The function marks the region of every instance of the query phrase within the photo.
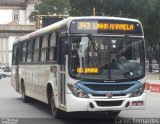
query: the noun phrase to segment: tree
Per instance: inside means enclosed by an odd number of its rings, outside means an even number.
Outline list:
[[[81,16],[92,15],[92,10],[94,6],[96,9],[96,13],[97,15],[108,16],[118,16],[122,17],[135,18],[139,19],[142,23],[144,28],[146,42],[147,52],[146,51],[148,60],[149,59],[151,65],[151,61],[154,57],[156,59],[160,66],[160,9],[159,11],[160,5],[160,1],[158,0],[86,0],[70,0],[71,9],[70,10],[70,14],[74,16]]]
[[[149,57],[156,57],[155,58],[159,64],[160,66],[160,8],[160,1],[158,0],[41,0],[41,3],[40,3],[35,6],[36,10],[30,15],[30,20],[36,20],[32,17],[34,17],[38,14],[45,14],[49,15],[56,14],[68,14],[68,13],[72,16],[89,16],[93,15],[93,9],[95,6],[96,10],[96,15],[101,16],[115,16],[133,18],[139,19],[142,23],[144,28],[146,42],[147,50],[152,49],[152,55],[147,55],[148,59],[154,59]],[[147,52],[147,54],[148,54],[151,52]]]
[[[40,3],[36,4],[35,7],[35,11],[32,12],[29,17],[30,21],[35,21],[36,14],[37,15],[54,15],[52,14],[60,15],[64,15],[68,14],[70,7],[69,0],[40,0]]]
[[[101,15],[101,11],[100,10],[102,6],[103,8],[103,0],[70,0],[70,4],[71,8],[69,12],[71,16],[89,16],[93,15],[93,7],[97,8],[96,9],[96,13],[97,11],[96,15]]]
[[[153,0],[151,4],[150,5],[150,9],[149,13],[146,18],[145,23],[145,37],[147,45],[151,47],[153,51],[153,56],[156,60],[158,63],[160,68],[160,13],[159,9],[160,5],[160,1],[156,0],[154,2]],[[159,67],[159,71],[160,73],[160,69]]]

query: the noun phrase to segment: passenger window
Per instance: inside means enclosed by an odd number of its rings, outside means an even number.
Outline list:
[[[47,50],[45,49],[41,49],[41,60],[40,58],[41,62],[45,62],[47,57],[46,56]]]
[[[50,33],[50,47],[55,47],[56,45],[56,33],[52,33],[51,35]]]
[[[25,63],[26,61],[26,43],[23,43],[22,48],[22,63]]]
[[[33,45],[33,41],[29,41],[28,43],[27,52],[27,63],[31,63],[32,61],[32,57]]]
[[[41,38],[41,50],[40,61],[42,62],[46,62],[47,58],[48,42],[48,37],[47,36],[49,35],[47,35]]]
[[[44,48],[48,47],[48,38],[49,37],[45,36],[43,37],[42,38],[42,48]]]
[[[12,64],[16,64],[16,58],[17,52],[16,54],[17,50],[17,46],[14,45],[13,50],[13,55]]]
[[[57,59],[57,47],[56,43],[57,45],[56,40],[56,33],[53,33],[49,35],[49,43],[50,43],[49,47],[49,51],[48,60],[51,61],[56,61]]]
[[[33,62],[36,63],[39,61],[39,38],[36,38],[34,41],[34,45],[33,58]]]
[[[58,53],[58,63],[64,65],[65,65],[66,59],[65,61],[65,56],[67,49],[67,37],[61,37],[59,40],[59,45],[57,46],[59,46],[58,50],[59,48]]]

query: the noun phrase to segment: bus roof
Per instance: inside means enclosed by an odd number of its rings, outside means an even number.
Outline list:
[[[69,28],[71,21],[75,20],[88,19],[92,19],[107,20],[112,20],[123,21],[136,22],[140,24],[141,24],[139,20],[127,18],[116,17],[112,17],[96,16],[83,16],[85,17],[81,16],[83,17],[69,17],[61,21],[55,23],[46,27],[35,31],[31,33],[21,37],[14,42],[14,44],[20,42],[20,41],[24,41],[30,38],[39,37],[37,36],[42,35],[53,30],[54,30],[65,27]]]

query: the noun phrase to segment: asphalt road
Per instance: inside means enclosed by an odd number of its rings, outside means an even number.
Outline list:
[[[78,124],[82,123],[93,124],[105,124],[108,122],[115,122],[118,120],[114,119],[107,118],[107,114],[101,113],[82,113],[76,114],[78,113],[73,113],[67,117],[69,118],[67,119],[56,119],[52,118],[49,106],[45,104],[38,101],[34,100],[30,103],[23,103],[21,99],[21,95],[15,92],[13,88],[11,86],[11,82],[9,77],[0,80],[0,118],[2,118],[2,120],[0,120],[0,123],[11,122],[17,121],[18,124],[30,124],[35,123],[44,124],[51,124],[49,123],[56,124]],[[160,93],[152,93],[148,91],[147,94],[147,101],[146,110],[127,111],[123,111],[119,114],[119,118],[123,120],[123,119],[130,118],[160,118]],[[7,118],[11,119],[9,120],[5,119]],[[13,120],[16,119],[18,120]]]

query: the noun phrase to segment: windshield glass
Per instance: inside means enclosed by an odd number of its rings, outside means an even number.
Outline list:
[[[71,48],[70,69],[71,74],[78,77],[91,79],[112,80],[120,80],[125,79],[138,78],[144,75],[144,54],[143,39],[141,38],[118,37],[97,37],[89,35],[87,36],[75,36],[70,38],[71,44],[72,44]]]

